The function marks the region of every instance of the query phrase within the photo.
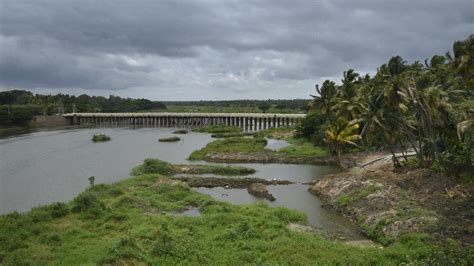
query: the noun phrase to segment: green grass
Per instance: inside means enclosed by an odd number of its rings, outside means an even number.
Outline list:
[[[144,160],[144,163],[137,166],[132,169],[132,175],[154,174],[169,175],[173,174],[174,172],[174,166],[171,164],[167,162],[157,159],[149,158]]]
[[[322,157],[329,156],[330,152],[326,148],[320,147],[315,145],[309,141],[303,138],[299,138],[291,137],[293,138],[286,139],[291,146],[284,147],[278,150],[279,153],[284,153],[292,156],[311,157]]]
[[[242,129],[240,127],[236,126],[216,125],[210,125],[208,126],[196,128],[192,130],[193,132],[212,133],[238,133],[242,132]]]
[[[207,164],[205,165],[186,165],[183,167],[192,167],[192,171],[189,173],[194,174],[207,174],[228,175],[230,176],[235,175],[247,175],[252,174],[256,172],[256,170],[252,168],[238,166],[234,166],[216,165]],[[178,168],[181,165],[177,165]]]
[[[257,152],[266,151],[265,148],[267,141],[261,138],[248,138],[235,137],[231,138],[228,138],[217,140],[207,144],[204,148],[193,152],[189,157],[190,160],[200,160],[204,159],[205,155],[214,152],[226,153],[239,152]]]
[[[159,142],[176,142],[182,140],[178,137],[174,136],[174,137],[161,138],[160,137]]]
[[[104,134],[99,134],[97,135],[93,135],[92,141],[95,142],[101,142],[110,141],[111,139],[110,137]]]
[[[275,133],[287,133],[292,131],[296,129],[293,127],[280,127],[278,128],[272,128],[256,132],[255,136],[257,137],[268,138],[276,138],[272,135]]]
[[[343,206],[355,203],[356,202],[367,197],[367,196],[376,192],[379,190],[376,186],[371,185],[354,193],[350,194],[346,194],[339,196],[336,200],[336,201],[339,205]]]
[[[209,164],[199,165],[174,165],[164,161],[157,159],[149,158],[144,160],[143,164],[138,165],[132,169],[131,174],[136,176],[146,174],[151,174],[172,175],[181,173],[196,174],[207,174],[230,175],[228,176],[237,175],[245,175],[252,174],[256,172],[256,170],[252,168],[238,166],[216,165]]]
[[[141,263],[160,265],[191,264],[195,265],[289,264],[389,265],[425,263],[444,265],[459,265],[468,264],[469,254],[455,246],[443,249],[429,245],[426,241],[428,237],[408,236],[383,249],[354,247],[317,236],[289,231],[286,226],[289,222],[305,223],[306,218],[303,213],[279,207],[271,208],[264,204],[246,205],[239,206],[214,200],[209,196],[198,193],[179,183],[174,183],[158,175],[142,175],[109,185],[102,184],[91,187],[67,204],[59,203],[36,208],[24,214],[14,213],[0,216],[0,264],[9,265],[41,264],[60,265],[129,264]],[[171,214],[186,210],[190,206],[198,207],[202,213],[200,217],[175,216]]]
[[[283,153],[291,156],[304,157],[325,157],[330,155],[330,152],[325,147],[316,146],[309,140],[302,137],[292,136],[294,137],[279,137],[278,133],[289,133],[295,129],[290,127],[283,127],[281,128],[275,128],[262,131],[258,132],[255,136],[257,137],[274,138],[286,140],[290,145],[286,147],[282,148],[277,151],[279,153]]]
[[[174,134],[188,134],[188,130],[180,129],[181,130],[177,130],[172,133]]]
[[[286,138],[285,140],[289,142],[290,146],[282,148],[277,151],[272,151],[265,149],[266,141],[262,136],[269,136],[272,134],[267,132],[266,133],[254,135],[254,138],[234,137],[230,137],[214,141],[208,144],[203,148],[192,153],[189,157],[190,160],[203,160],[206,155],[214,152],[221,153],[244,152],[269,152],[280,153],[296,157],[325,157],[331,155],[327,149],[315,145],[309,141],[303,138],[295,138],[297,137]]]

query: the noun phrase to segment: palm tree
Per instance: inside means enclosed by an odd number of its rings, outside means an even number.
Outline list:
[[[313,99],[310,104],[311,111],[312,110],[320,110],[322,114],[327,115],[329,114],[335,97],[337,92],[337,89],[335,83],[331,81],[327,80],[322,84],[321,88],[320,90],[319,85],[314,86],[316,87],[316,91],[318,95],[312,95],[310,96],[314,98]]]
[[[356,146],[358,145],[354,142],[361,138],[359,134],[354,132],[359,128],[359,124],[355,120],[347,122],[345,119],[340,119],[337,121],[329,125],[325,132],[325,142],[329,144],[334,150],[337,154],[338,163],[344,170],[345,168],[342,162],[341,158],[344,146],[348,145],[348,144]]]

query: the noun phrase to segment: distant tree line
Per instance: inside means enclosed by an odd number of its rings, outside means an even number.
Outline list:
[[[304,99],[278,100],[280,99],[272,100],[273,99],[265,100],[250,100],[237,100],[215,101],[168,101],[162,102],[167,106],[204,106],[227,107],[255,107],[264,106],[265,110],[267,106],[273,106],[277,109],[289,109],[307,111],[309,110],[309,106],[308,106],[312,99]]]
[[[35,115],[50,115],[65,112],[72,112],[74,104],[76,112],[131,112],[146,111],[160,109],[166,109],[166,106],[160,102],[143,99],[122,98],[117,96],[109,96],[108,98],[100,96],[89,96],[84,94],[79,96],[69,95],[65,94],[49,95],[34,94],[31,92],[23,90],[12,90],[0,92],[0,124],[19,123],[29,121]]]

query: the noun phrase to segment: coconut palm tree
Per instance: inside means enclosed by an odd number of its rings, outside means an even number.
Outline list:
[[[327,115],[332,111],[330,111],[333,104],[334,99],[337,93],[337,89],[335,83],[331,81],[327,80],[322,84],[321,88],[319,88],[319,85],[316,85],[316,91],[318,95],[312,95],[310,96],[314,99],[310,102],[310,106],[311,110],[320,110],[323,115]]]
[[[340,118],[339,120],[329,125],[325,132],[325,142],[332,147],[335,152],[336,152],[339,165],[344,169],[345,167],[342,162],[341,158],[344,146],[348,145],[352,145],[357,146],[356,141],[362,137],[358,134],[354,132],[359,128],[359,124],[355,120],[347,122],[347,120]]]

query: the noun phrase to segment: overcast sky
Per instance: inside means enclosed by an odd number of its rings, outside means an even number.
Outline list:
[[[157,100],[181,100],[262,99],[307,98],[314,90],[314,84],[329,78],[338,82],[344,70],[351,68],[363,73],[372,73],[393,55],[400,55],[410,62],[450,51],[455,40],[465,39],[474,32],[474,0],[383,1],[379,0],[315,1],[275,0],[234,1],[214,0],[199,1],[117,0],[30,0],[0,0],[0,89],[19,88],[32,90],[36,92],[105,95],[111,94],[130,97],[142,97]]]

